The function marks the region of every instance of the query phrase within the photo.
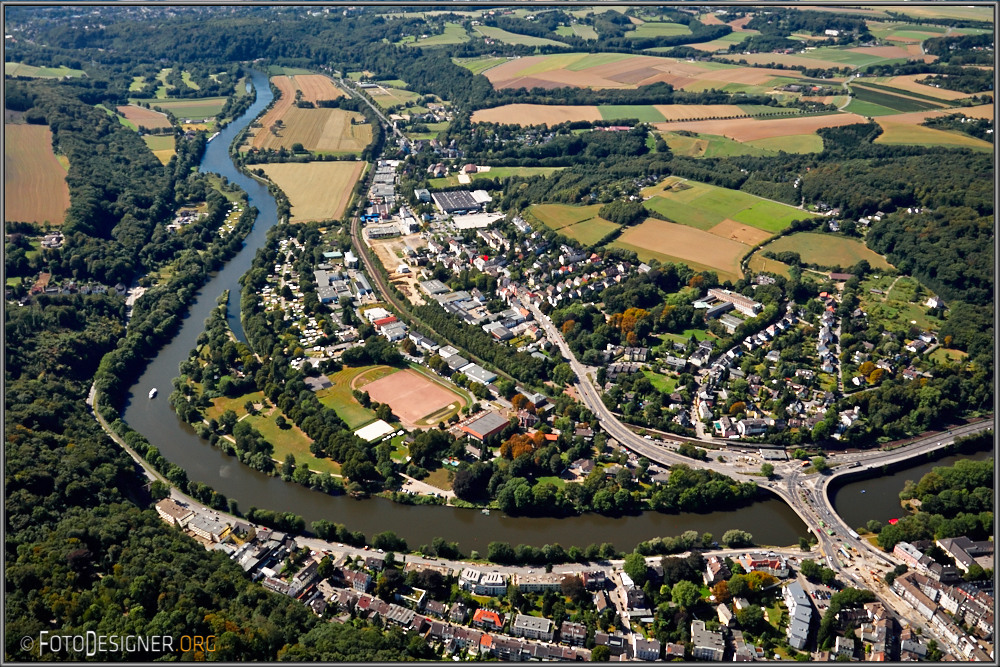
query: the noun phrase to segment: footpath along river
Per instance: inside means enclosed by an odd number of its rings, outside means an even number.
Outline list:
[[[508,517],[496,512],[486,516],[479,511],[437,506],[406,506],[382,499],[355,500],[344,496],[333,497],[259,473],[209,445],[175,415],[167,401],[180,364],[194,346],[219,295],[229,289],[229,321],[238,338],[244,339],[239,319],[239,278],[249,269],[255,253],[264,243],[267,229],[277,223],[276,205],[265,186],[237,171],[227,152],[234,137],[270,103],[272,96],[265,75],[253,71],[252,80],[258,96],[251,108],[208,144],[200,171],[219,173],[248,192],[250,204],[259,208],[259,215],[242,251],[213,276],[199,293],[175,338],[161,350],[130,390],[123,418],[133,428],[144,435],[167,459],[185,469],[190,479],[203,482],[237,502],[244,511],[253,506],[284,512],[295,512],[309,523],[322,518],[371,535],[390,529],[413,546],[428,543],[437,536],[459,544],[463,550],[484,550],[490,541],[536,545],[558,543],[564,547],[610,542],[620,549],[631,549],[636,543],[658,536],[676,536],[687,530],[713,533],[717,539],[734,527],[751,532],[758,544],[792,545],[807,529],[791,509],[778,499],[769,499],[744,508],[699,514],[662,514],[653,512],[615,518],[593,514],[559,519]],[[151,387],[159,388],[159,396],[151,401],[147,397]]]

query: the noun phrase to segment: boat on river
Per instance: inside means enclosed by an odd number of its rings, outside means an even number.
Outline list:
[[[158,389],[154,387],[150,390],[148,395],[149,399],[152,399],[156,397]]]

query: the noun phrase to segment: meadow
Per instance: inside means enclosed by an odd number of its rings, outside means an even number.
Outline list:
[[[148,135],[143,135],[143,140],[157,158],[163,164],[167,164],[176,153],[175,146],[175,141],[173,135]]]
[[[349,203],[354,186],[361,174],[365,163],[360,161],[335,161],[329,162],[294,163],[272,163],[261,166],[268,178],[281,188],[288,197],[291,204],[291,220],[298,222],[339,219]]]
[[[70,202],[68,185],[66,181],[67,171],[53,152],[51,129],[45,125],[21,124],[4,124],[4,220],[43,223],[47,221],[54,225],[61,225]]]
[[[208,97],[210,98],[186,99],[129,99],[132,104],[144,104],[152,108],[172,113],[180,122],[186,119],[200,120],[207,118],[214,118],[222,109],[227,99],[226,97]]]
[[[400,41],[399,44],[424,47],[457,44],[469,41],[469,36],[466,30],[461,24],[446,21],[443,33],[435,35],[431,35],[423,39],[418,39],[414,37],[407,37]]]
[[[651,197],[645,203],[647,208],[655,211],[676,222],[703,230],[707,230],[726,220],[730,220],[771,233],[779,232],[795,220],[815,217],[815,215],[785,204],[760,198],[741,191],[728,189],[676,177],[670,177],[662,183],[645,189],[641,193],[646,197]]]
[[[41,78],[62,78],[67,77],[74,78],[86,76],[86,73],[82,70],[69,68],[64,66],[56,67],[40,67],[14,62],[5,62],[5,76],[18,77]]]
[[[562,42],[550,39],[514,33],[495,27],[479,25],[474,29],[483,36],[506,44],[533,46],[552,46],[565,47],[566,45]]]
[[[620,225],[598,218],[588,220],[567,226],[560,229],[560,233],[579,242],[585,246],[590,246],[595,244],[613,231],[620,228]]]
[[[883,256],[871,250],[861,240],[825,233],[801,232],[781,237],[764,247],[761,251],[769,251],[777,253],[790,251],[798,253],[804,263],[813,264],[827,268],[847,268],[864,259],[875,269],[889,269],[890,265]]]
[[[529,219],[533,219],[550,228],[558,230],[577,223],[597,217],[601,205],[597,204],[586,206],[577,206],[562,204],[537,204],[529,207],[526,211],[526,215]]]
[[[507,62],[508,58],[503,57],[483,56],[474,58],[452,58],[453,62],[469,70],[474,74],[481,74],[486,70],[497,65]]]

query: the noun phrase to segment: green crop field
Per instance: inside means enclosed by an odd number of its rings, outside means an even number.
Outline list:
[[[210,97],[208,98],[186,99],[131,99],[131,103],[140,105],[147,104],[152,108],[170,112],[181,121],[185,119],[199,120],[216,116],[222,109],[227,99],[226,97]]]
[[[844,111],[868,117],[884,116],[899,113],[898,111],[876,104],[869,102],[861,101],[857,99],[853,99],[844,109]]]
[[[564,68],[571,71],[578,71],[594,67],[614,63],[634,57],[630,54],[612,53],[598,53],[596,54],[577,54],[568,54],[575,60],[570,64],[566,65]],[[527,69],[520,73],[527,76]]]
[[[654,195],[644,205],[676,222],[705,230],[727,219],[770,232],[778,232],[795,220],[810,217],[814,215],[788,205],[763,199],[750,194],[689,180],[683,180],[684,190],[671,190],[670,186],[682,179],[670,178],[665,183],[643,190],[644,195]]]
[[[690,30],[686,25],[668,22],[646,22],[639,25],[634,30],[625,33],[626,37],[632,39],[686,35],[692,34]]]
[[[958,132],[941,130],[920,125],[891,122],[891,117],[887,117],[887,121],[879,121],[885,131],[875,139],[875,143],[886,144],[905,144],[925,146],[951,146],[966,147],[978,151],[993,152],[993,144],[983,140]]]
[[[525,214],[552,229],[560,229],[567,226],[597,217],[601,205],[597,204],[586,206],[577,206],[561,204],[538,204],[530,206]]]
[[[595,218],[567,226],[560,229],[560,233],[581,243],[586,246],[594,245],[603,238],[613,231],[620,228],[620,225],[598,218]]]
[[[806,153],[819,152],[823,150],[823,139],[814,133],[808,135],[793,135],[748,141],[746,145],[770,152],[784,151],[788,153]]]
[[[938,98],[925,94],[896,88],[881,84],[865,81],[864,87],[889,94],[893,94],[925,101],[932,103],[936,107],[940,107],[955,106],[955,102]]]
[[[943,105],[899,96],[857,85],[852,85],[851,89],[854,94],[854,99],[878,105],[901,112],[929,110],[942,108]]]
[[[846,65],[861,67],[876,63],[885,62],[894,59],[874,54],[856,52],[834,47],[821,47],[799,54],[801,57],[819,60],[824,60],[836,62]]]
[[[674,155],[699,158],[724,157],[742,155],[751,155],[762,156],[777,154],[773,151],[764,149],[750,144],[755,142],[741,143],[719,135],[701,134],[692,137],[671,132],[666,132],[661,134]]]
[[[598,108],[604,120],[611,120],[631,118],[637,119],[641,122],[662,122],[666,120],[664,116],[654,107],[650,105],[599,105]]]
[[[875,269],[889,269],[890,265],[883,256],[871,250],[860,240],[825,233],[801,232],[782,237],[765,246],[763,250],[777,253],[789,251],[798,253],[804,263],[815,264],[828,268],[840,267],[847,268],[864,259]]]
[[[507,44],[533,46],[553,46],[566,47],[565,43],[554,40],[527,35],[512,33],[499,28],[487,26],[476,26],[474,29],[484,36]]]
[[[469,70],[474,74],[479,74],[492,67],[507,62],[507,58],[499,57],[486,56],[471,59],[457,58],[452,59],[454,63]]]
[[[5,76],[17,77],[44,78],[60,78],[69,77],[73,78],[86,76],[86,73],[82,70],[69,68],[64,66],[56,67],[39,67],[13,62],[5,62]]]

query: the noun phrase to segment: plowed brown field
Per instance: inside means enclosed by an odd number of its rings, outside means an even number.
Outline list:
[[[54,225],[62,224],[66,210],[70,203],[65,169],[61,166],[52,149],[52,136],[50,128],[44,125],[10,124],[4,126],[4,220],[43,223],[47,221]]]
[[[699,133],[721,135],[741,142],[783,136],[810,134],[823,127],[833,127],[866,122],[864,117],[853,114],[832,114],[828,115],[768,120],[744,119],[695,121],[666,122],[653,124],[656,129],[666,131],[687,130]]]
[[[707,230],[710,233],[723,238],[728,239],[751,246],[756,245],[765,241],[774,235],[770,232],[743,224],[730,219],[725,219],[724,221]]]
[[[144,127],[149,129],[170,128],[171,124],[167,116],[159,112],[141,107],[132,105],[117,106],[117,109],[124,117],[138,127]]]

